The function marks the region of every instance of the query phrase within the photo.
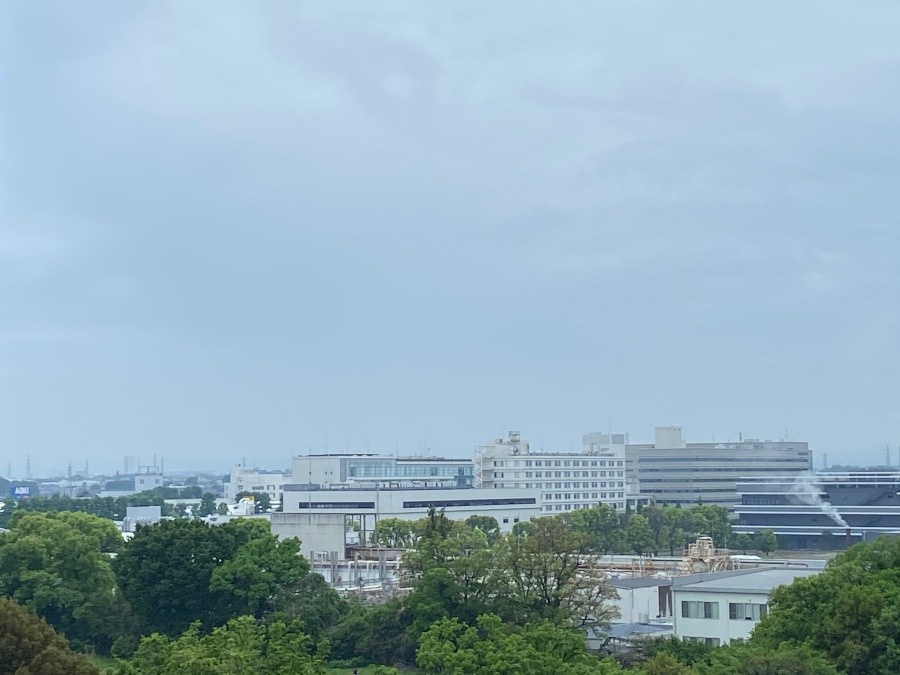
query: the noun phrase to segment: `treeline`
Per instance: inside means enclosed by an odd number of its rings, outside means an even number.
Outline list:
[[[43,618],[79,651],[113,654],[120,659],[111,672],[120,675],[230,674],[235,672],[324,673],[327,663],[380,664],[383,674],[407,666],[425,673],[517,673],[539,675],[707,675],[783,673],[822,675],[900,672],[900,612],[900,544],[895,540],[857,547],[842,555],[822,574],[776,591],[766,618],[748,643],[716,648],[670,640],[648,643],[628,661],[586,651],[586,630],[601,636],[614,617],[613,590],[600,573],[583,564],[585,553],[664,550],[712,530],[692,531],[698,523],[710,528],[727,526],[713,506],[693,509],[652,509],[621,516],[600,507],[518,524],[512,533],[502,534],[492,518],[476,517],[457,523],[434,511],[417,524],[381,522],[376,537],[413,546],[404,558],[404,583],[414,586],[411,593],[372,607],[344,599],[309,568],[296,540],[275,540],[265,522],[247,519],[212,527],[198,520],[175,520],[140,528],[131,542],[124,542],[110,521],[82,513],[17,513],[7,534],[0,535],[0,592]]]
[[[0,527],[7,527],[14,513],[49,513],[72,512],[84,513],[111,520],[124,520],[128,506],[160,506],[162,515],[168,517],[181,517],[189,515],[183,505],[173,506],[164,502],[168,499],[201,499],[197,515],[204,516],[217,512],[215,496],[210,493],[203,493],[199,486],[189,486],[181,489],[166,487],[161,487],[127,496],[117,497],[101,497],[73,498],[63,495],[40,496],[6,503],[4,509],[0,514]]]
[[[657,554],[680,555],[684,546],[695,541],[698,535],[711,536],[718,547],[741,544],[748,549],[753,547],[753,541],[733,536],[727,509],[712,505],[703,505],[685,509],[678,507],[647,505],[632,514],[630,510],[620,513],[605,504],[593,508],[578,510],[554,516],[577,536],[577,544],[581,553],[608,554]],[[395,519],[384,519],[378,521],[374,534],[374,542],[383,547],[400,548],[417,548],[419,542],[426,533],[427,524],[425,520],[412,521]],[[495,518],[488,516],[475,516],[466,521],[470,528],[476,528],[485,533],[491,545],[502,539],[499,526]],[[524,522],[513,525],[513,534],[527,533],[532,523]]]

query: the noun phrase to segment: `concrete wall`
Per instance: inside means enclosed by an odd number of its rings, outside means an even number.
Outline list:
[[[345,552],[344,515],[328,513],[314,514],[282,513],[272,513],[271,518],[271,529],[273,534],[281,539],[295,537],[301,540],[301,553],[308,558],[312,558],[314,552],[337,552],[338,559],[343,559]]]
[[[671,617],[671,613],[664,611],[660,617],[661,589],[663,594],[669,593],[671,586],[649,586],[647,587],[627,588],[615,587],[620,599],[612,601],[620,613],[620,617],[614,620],[618,623],[631,623],[653,621],[658,619]],[[670,600],[664,603],[670,605]],[[672,608],[667,606],[667,610]]]

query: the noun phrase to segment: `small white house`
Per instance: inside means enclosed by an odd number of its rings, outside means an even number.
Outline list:
[[[769,597],[774,588],[792,583],[796,579],[815,575],[822,570],[778,568],[755,568],[744,570],[689,575],[673,578],[672,589],[675,612],[674,629],[675,635],[684,640],[697,641],[716,646],[723,645],[735,639],[747,639],[756,625],[767,614]]]

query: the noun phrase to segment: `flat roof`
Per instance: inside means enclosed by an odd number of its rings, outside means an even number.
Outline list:
[[[631,577],[629,578],[617,578],[608,580],[611,586],[622,588],[636,588],[660,586],[672,586],[672,578],[642,577]]]
[[[771,569],[751,570],[749,574],[731,575],[727,573],[717,578],[709,578],[714,575],[700,575],[708,578],[691,581],[691,576],[673,579],[673,590],[696,592],[725,593],[745,593],[768,594],[775,588],[792,583],[795,579],[810,577],[818,574],[821,570],[779,568]]]

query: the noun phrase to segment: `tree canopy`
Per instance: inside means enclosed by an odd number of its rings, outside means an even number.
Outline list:
[[[45,618],[52,626],[78,645],[90,646],[101,651],[107,651],[120,630],[124,609],[116,592],[116,586],[106,550],[118,550],[121,545],[121,537],[112,522],[82,513],[20,513],[13,519],[12,528],[8,533],[0,535],[0,593],[14,599]]]
[[[99,675],[99,669],[85,656],[73,653],[65,639],[53,630],[45,621],[29,612],[11,599],[0,597],[0,675]]]
[[[221,525],[209,525],[200,521],[176,520],[138,528],[133,539],[113,563],[119,585],[145,632],[157,632],[172,636],[180,634],[198,619],[206,629],[221,625],[234,616],[248,613],[258,616],[273,606],[279,592],[290,587],[309,570],[308,563],[299,554],[296,540],[277,541],[268,530],[268,522],[240,519]]]

